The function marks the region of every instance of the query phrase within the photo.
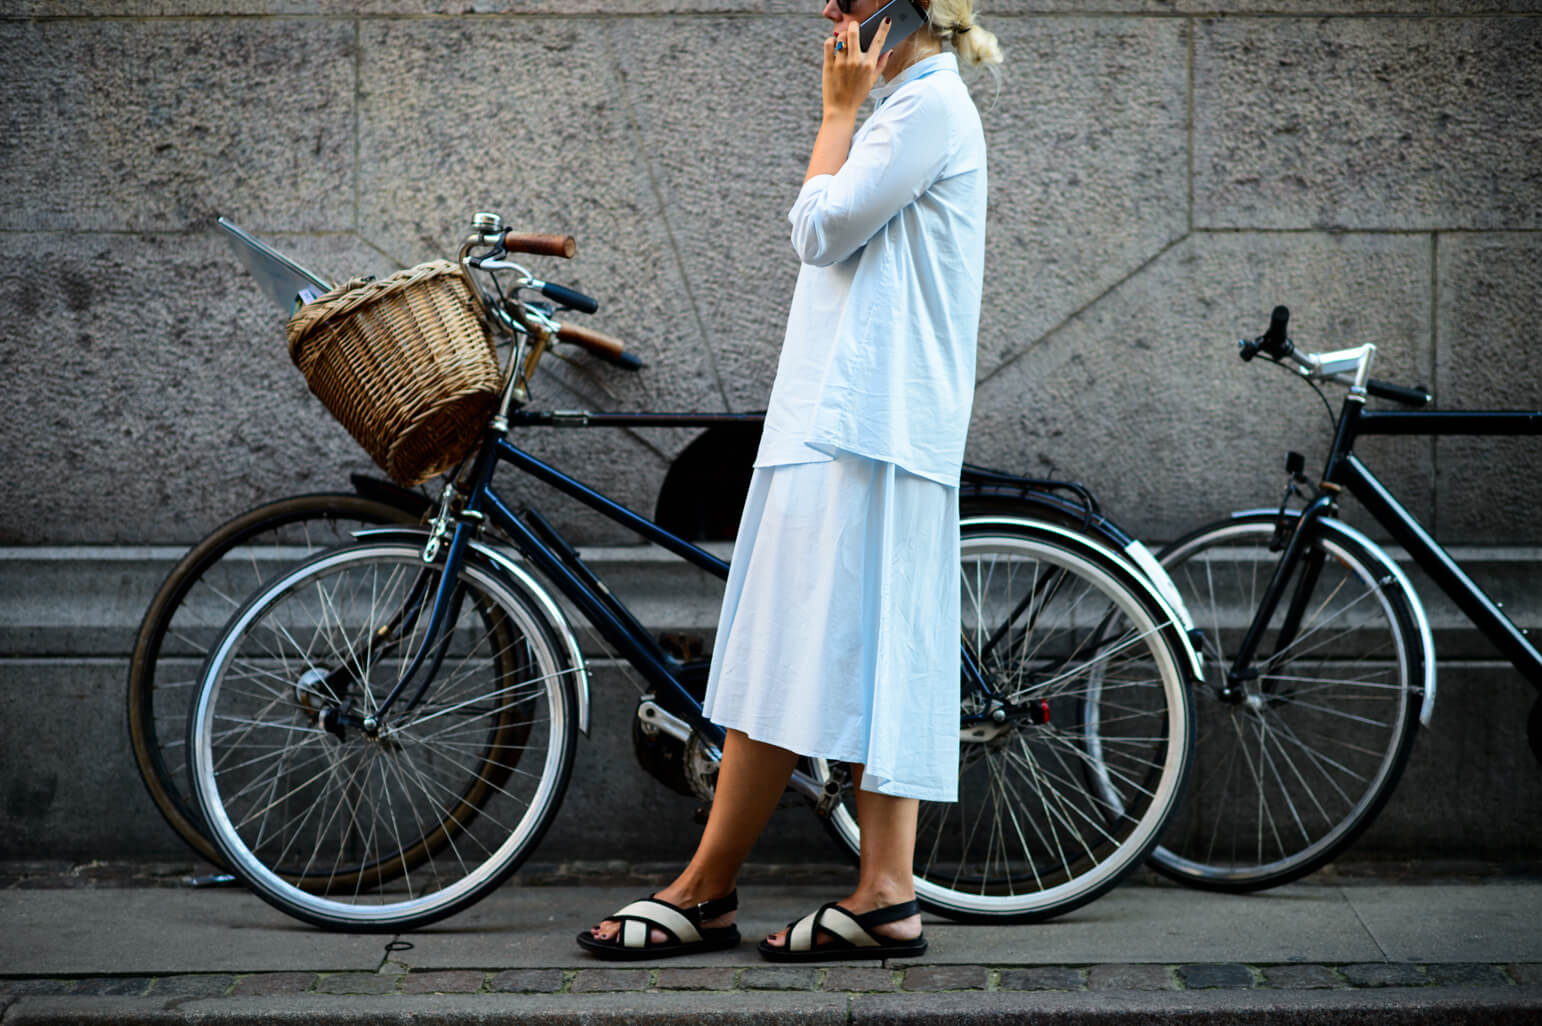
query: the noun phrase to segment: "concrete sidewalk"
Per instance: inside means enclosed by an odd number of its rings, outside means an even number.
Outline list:
[[[828,888],[763,882],[741,888],[741,927],[748,941],[736,951],[650,964],[609,964],[589,959],[572,941],[577,930],[646,890],[633,886],[507,886],[464,914],[429,929],[403,936],[331,934],[297,924],[238,888],[192,889],[130,878],[87,887],[31,876],[0,892],[0,1023],[190,1022],[271,1023],[296,1022],[948,1022],[950,1026],[1031,1018],[1055,1022],[1299,1022],[1341,1017],[1383,1023],[1542,1022],[1542,875],[1511,875],[1338,880],[1328,875],[1252,897],[1205,894],[1142,879],[1058,920],[1038,925],[969,926],[928,918],[929,953],[919,960],[783,968],[761,962],[751,940],[829,898]]]

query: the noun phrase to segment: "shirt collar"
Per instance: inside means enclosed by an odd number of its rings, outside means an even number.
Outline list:
[[[870,92],[877,105],[881,105],[889,96],[903,85],[936,72],[945,70],[958,74],[957,56],[951,52],[941,52],[917,62],[908,67],[898,76],[875,86]]]

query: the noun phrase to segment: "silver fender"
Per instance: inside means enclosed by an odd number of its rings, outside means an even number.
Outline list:
[[[1137,541],[1124,551],[1113,548],[1099,539],[1072,529],[1043,521],[997,515],[964,518],[960,525],[997,523],[1028,527],[1063,538],[1072,543],[1090,549],[1130,571],[1135,584],[1169,618],[1181,640],[1181,648],[1187,659],[1192,681],[1200,682],[1204,679],[1201,661],[1194,649],[1189,637],[1193,622],[1173,582],[1144,546]]]
[[[490,563],[544,615],[547,625],[565,649],[574,671],[578,709],[578,728],[587,737],[590,727],[590,691],[586,665],[571,625],[550,593],[510,556],[480,541],[472,541],[469,548]],[[421,549],[430,534],[426,529],[409,527],[363,528],[352,533],[359,540],[410,540]]]
[[[1382,548],[1361,532],[1340,520],[1331,517],[1318,520],[1325,529],[1338,532],[1357,543],[1398,583],[1413,613],[1423,655],[1423,696],[1419,718],[1422,726],[1429,727],[1432,720],[1436,696],[1436,670],[1435,651],[1431,629],[1424,606],[1406,574]],[[1261,508],[1238,511],[1229,515],[1231,519],[1264,516],[1278,516],[1278,508]]]

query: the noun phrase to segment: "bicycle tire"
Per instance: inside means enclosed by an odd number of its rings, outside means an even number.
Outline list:
[[[997,516],[963,521],[961,539],[964,635],[992,683],[1024,706],[1043,700],[1049,720],[962,725],[958,803],[921,802],[914,881],[918,899],[926,909],[958,921],[1033,922],[1064,914],[1104,894],[1143,862],[1180,799],[1191,746],[1185,642],[1180,628],[1127,562],[1107,548],[1065,527]],[[829,817],[829,827],[849,854],[859,852],[860,834],[849,790]],[[960,710],[967,723],[983,712],[983,695],[965,687]],[[816,775],[824,779],[840,769],[822,760],[812,760]],[[1004,626],[1006,645],[986,640]]]
[[[130,663],[127,693],[127,718],[133,758],[150,798],[171,829],[200,857],[219,864],[219,857],[199,818],[192,796],[184,747],[188,712],[195,696],[198,672],[209,650],[204,635],[211,636],[270,574],[320,549],[350,541],[353,529],[419,520],[417,513],[386,501],[345,493],[317,493],[290,497],[259,506],[224,523],[185,554],[158,589],[138,629]]]
[[[1222,702],[1219,692],[1259,596],[1278,563],[1280,515],[1263,511],[1204,526],[1166,548],[1160,556],[1203,635],[1204,683],[1195,697],[1196,756],[1187,797],[1151,861],[1160,872],[1187,884],[1219,891],[1248,892],[1275,886],[1306,876],[1339,855],[1370,825],[1393,791],[1405,765],[1416,730],[1425,662],[1416,615],[1389,559],[1334,519],[1318,520],[1307,553],[1320,553],[1323,565],[1295,640],[1281,653],[1272,650],[1296,582],[1282,600],[1258,654],[1259,678],[1246,684],[1246,697],[1238,703]],[[1293,532],[1298,513],[1286,513],[1285,534]]]
[[[375,709],[422,644],[424,617],[397,615],[434,590],[441,567],[424,565],[420,543],[382,539],[325,552],[271,581],[233,617],[209,655],[189,726],[190,768],[199,809],[218,851],[235,874],[269,904],[311,925],[360,932],[391,932],[419,928],[463,909],[503,882],[535,848],[558,810],[571,773],[577,730],[576,673],[529,587],[474,552],[467,553],[447,651],[419,705],[408,690],[375,736],[337,715],[353,707],[361,717]]]

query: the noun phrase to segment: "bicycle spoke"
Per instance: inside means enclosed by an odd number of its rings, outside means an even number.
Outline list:
[[[542,624],[497,577],[463,571],[458,612],[434,640],[427,637],[428,605],[421,605],[419,549],[387,541],[338,550],[272,585],[217,654],[205,692],[198,764],[210,789],[217,838],[262,895],[305,918],[346,925],[410,923],[440,917],[490,885],[524,854],[555,809],[554,773],[565,774],[571,758],[570,682],[575,673],[548,644]],[[422,669],[427,683],[415,708],[387,717],[380,730],[365,722],[427,644],[444,646]]]
[[[1296,878],[1329,859],[1364,826],[1401,770],[1413,726],[1413,662],[1407,654],[1412,617],[1391,572],[1329,521],[1316,524],[1307,548],[1321,566],[1290,642],[1256,665],[1257,675],[1240,683],[1231,703],[1218,696],[1232,662],[1227,648],[1241,638],[1281,555],[1269,547],[1278,523],[1275,517],[1250,515],[1196,533],[1162,557],[1191,612],[1203,613],[1208,678],[1214,671],[1213,700],[1200,703],[1199,768],[1182,825],[1164,837],[1157,865],[1171,874],[1211,886],[1243,890]],[[1283,601],[1263,636],[1260,651],[1265,651],[1288,611]],[[1302,587],[1299,568],[1288,588]]]

